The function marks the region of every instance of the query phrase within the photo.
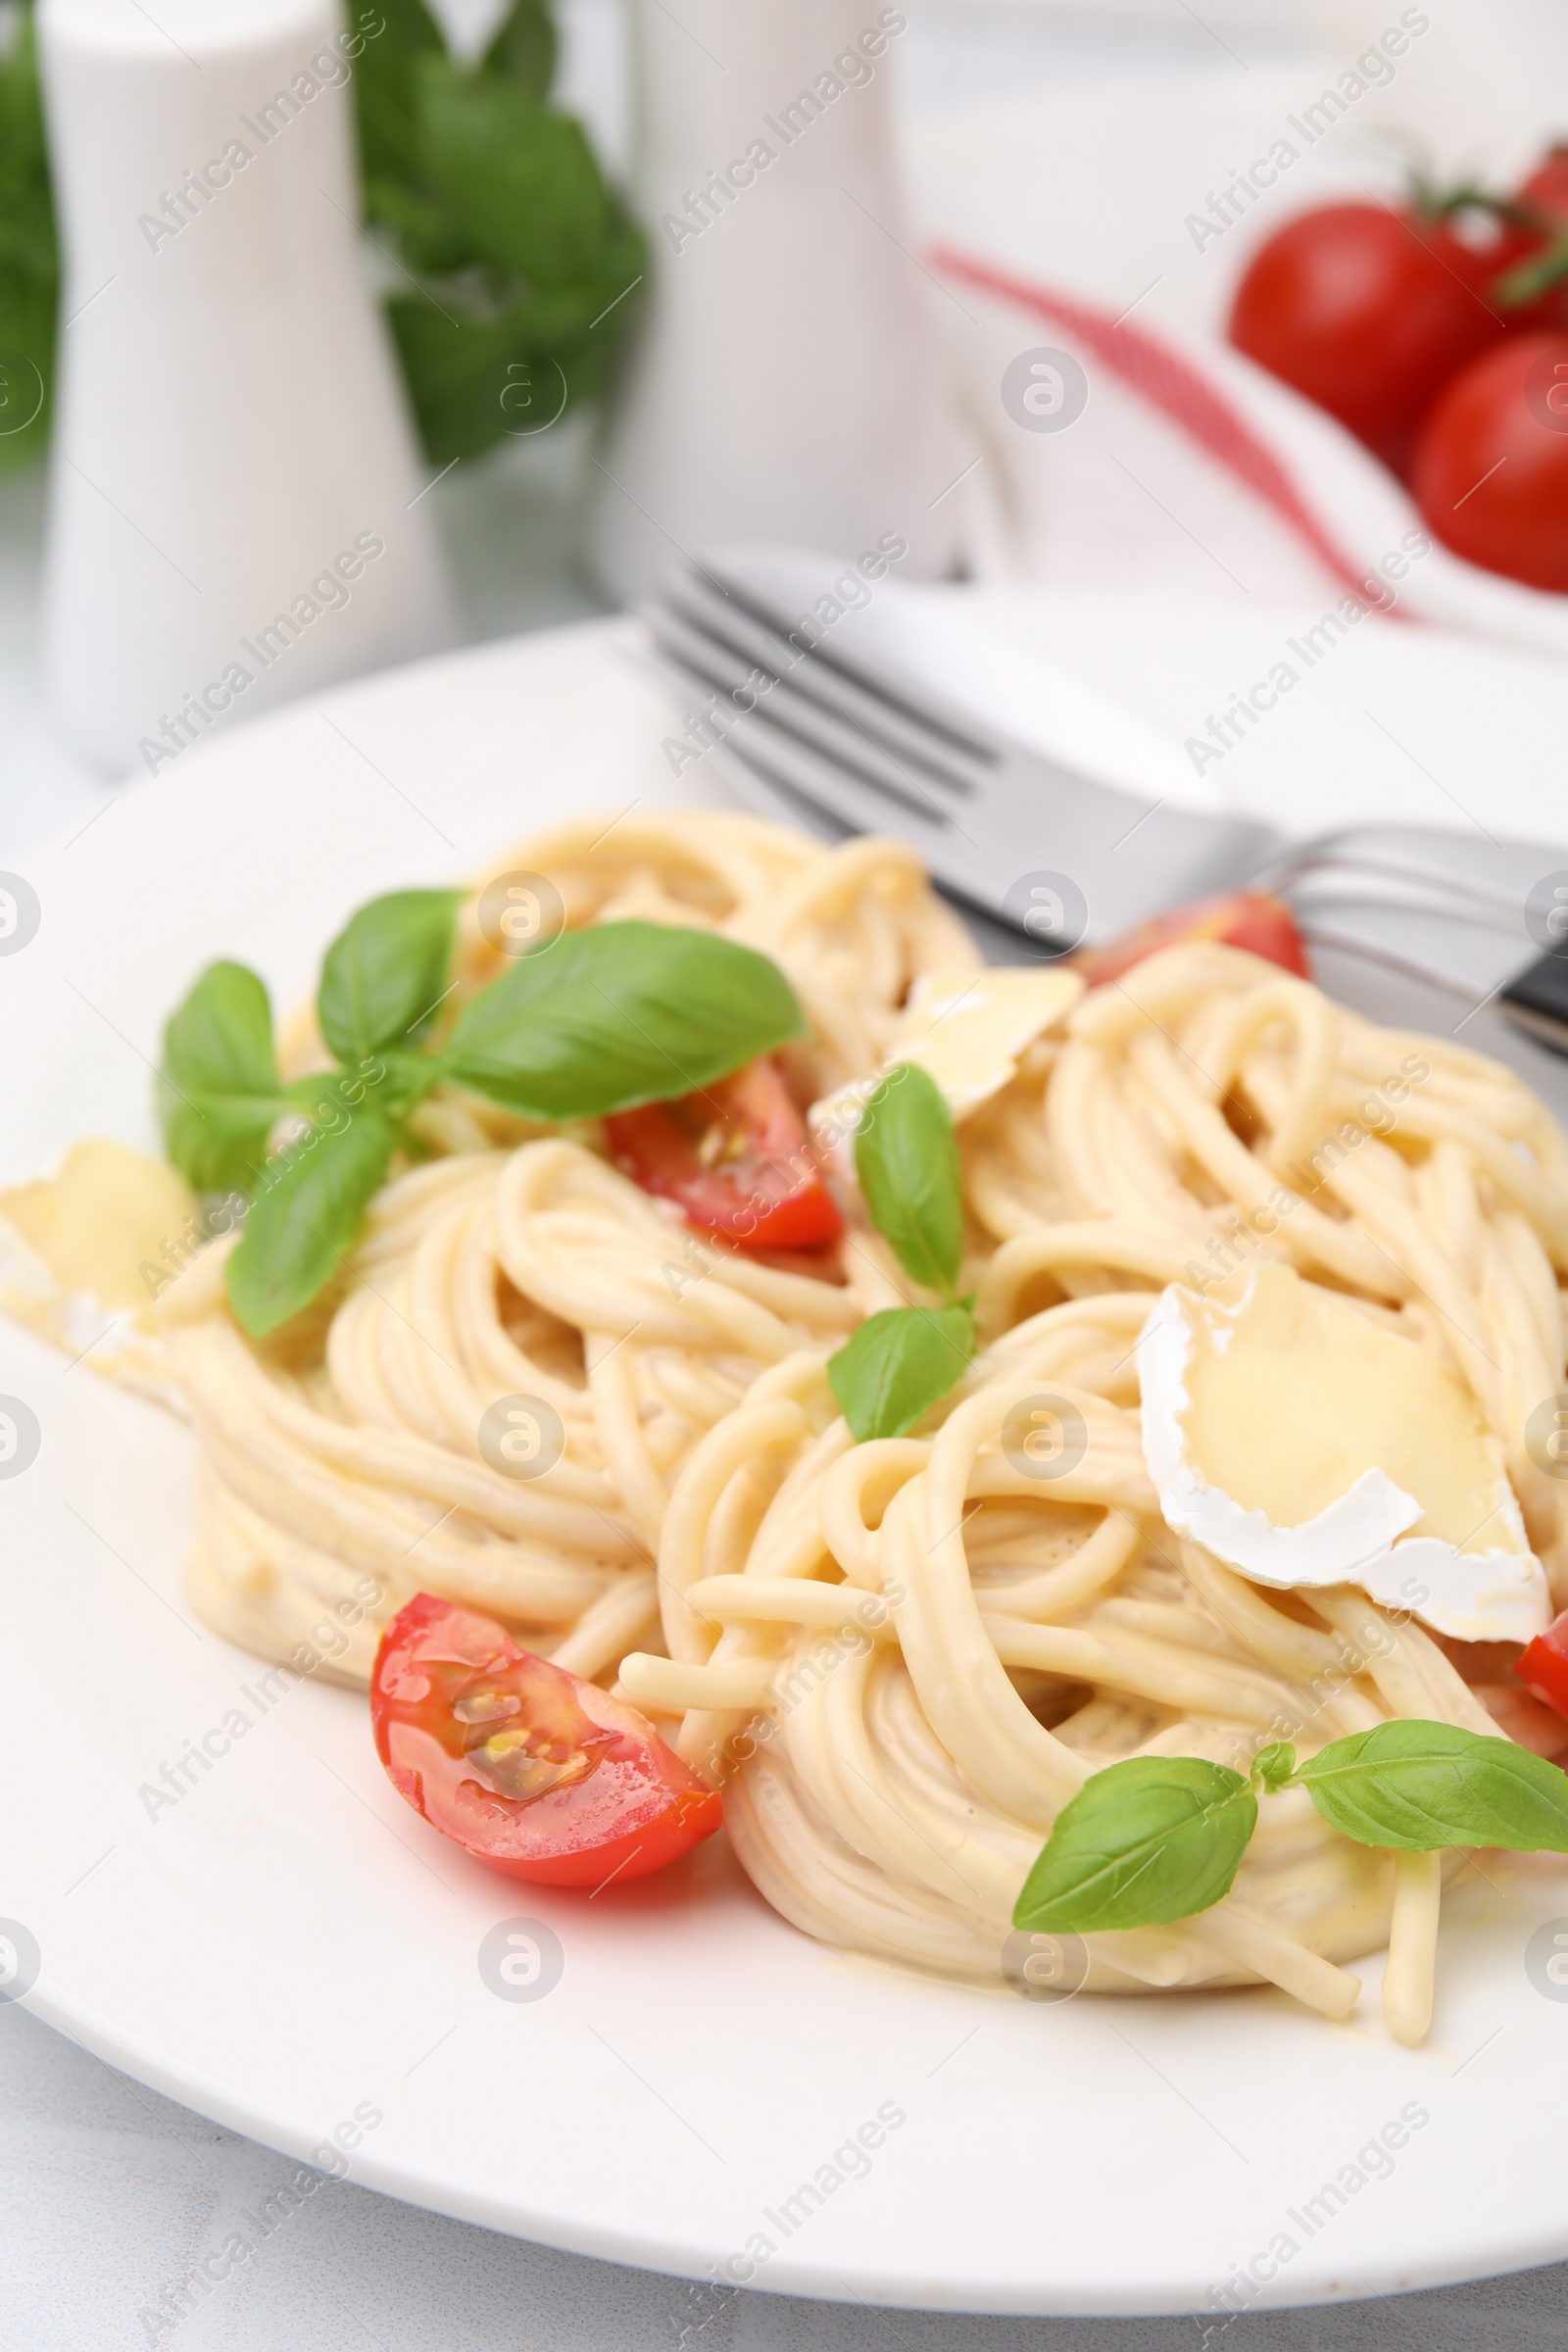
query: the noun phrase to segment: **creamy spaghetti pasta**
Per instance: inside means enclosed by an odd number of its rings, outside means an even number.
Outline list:
[[[768,1367],[803,1347],[825,1356],[870,1309],[897,1299],[886,1250],[867,1234],[835,1282],[708,1247],[579,1140],[545,1134],[473,1096],[442,1090],[415,1114],[420,1141],[448,1156],[394,1178],[373,1207],[347,1297],[301,1351],[253,1347],[226,1313],[218,1249],[167,1296],[171,1363],[204,1449],[190,1591],[202,1612],[231,1638],[281,1661],[365,1579],[375,1597],[320,1671],[356,1684],[367,1681],[380,1626],[419,1588],[499,1615],[574,1672],[601,1677],[657,1629],[655,1564],[671,1484],[694,1446]],[[876,1066],[910,986],[925,970],[977,964],[967,934],[931,892],[911,853],[863,840],[833,852],[746,816],[707,813],[568,826],[524,843],[494,870],[546,878],[567,924],[633,918],[714,928],[776,958],[807,1007],[812,1038],[794,1053],[807,1099]],[[566,1442],[562,1461],[525,1483],[485,1461],[478,1436],[487,1406],[509,1395],[542,1399],[560,1415]],[[505,949],[479,927],[487,875],[465,906],[454,1009],[503,966]],[[326,1058],[308,1011],[285,1030],[285,1071],[305,1073]]]
[[[1493,1733],[1499,1727],[1437,1642],[1343,1586],[1308,1597],[1268,1595],[1164,1528],[1140,1453],[1134,1347],[1155,1288],[1269,1252],[1358,1299],[1460,1373],[1497,1439],[1559,1605],[1568,1594],[1562,1490],[1524,1454],[1525,1419],[1563,1380],[1561,1271],[1568,1263],[1568,1155],[1548,1116],[1513,1074],[1454,1047],[1376,1031],[1302,983],[1226,948],[1171,949],[1079,1004],[1063,1037],[961,1135],[986,1348],[930,1436],[854,1447],[813,1368],[803,1363],[790,1400],[749,1401],[698,1448],[673,1494],[661,1562],[668,1663],[648,1656],[622,1669],[634,1697],[683,1707],[682,1752],[718,1763],[741,1750],[726,1815],[746,1867],[779,1909],[810,1933],[955,1973],[996,1976],[1019,1884],[1054,1816],[1098,1765],[1132,1754],[1200,1755],[1242,1766],[1263,1740],[1289,1736],[1307,1748],[1398,1714]],[[1436,1919],[1436,1856],[1394,1857],[1347,1842],[1295,1790],[1271,1799],[1230,1898],[1181,1926],[1092,1936],[1089,1983],[1109,1987],[1271,1980],[1332,2016],[1347,2012],[1358,1988],[1340,1965],[1398,1934],[1393,2012],[1420,2021]],[[1078,1466],[1047,1482],[1009,1463],[999,1441],[1008,1412],[1044,1389],[1081,1411],[1090,1442]],[[766,1493],[755,1532],[738,1544],[719,1516],[741,1472]],[[1377,1090],[1402,1063],[1423,1074],[1394,1112]]]
[[[1016,1966],[1013,1903],[1055,1816],[1098,1768],[1126,1756],[1200,1756],[1244,1770],[1265,1741],[1290,1739],[1302,1753],[1397,1716],[1505,1737],[1528,1705],[1488,1651],[1437,1636],[1349,1584],[1270,1592],[1166,1524],[1141,1444],[1137,1342],[1164,1286],[1232,1291],[1251,1264],[1277,1261],[1415,1345],[1462,1384],[1497,1449],[1558,1607],[1568,1601],[1568,1493],[1525,1449],[1530,1411],[1563,1387],[1568,1148],[1519,1078],[1454,1044],[1381,1032],[1296,977],[1230,948],[1169,948],[1076,1004],[957,1129],[967,1215],[961,1288],[976,1295],[981,1352],[910,1435],[857,1445],[828,1387],[827,1359],[869,1314],[916,1294],[858,1205],[828,1262],[757,1256],[704,1241],[611,1165],[596,1128],[548,1133],[447,1088],[416,1114],[429,1161],[392,1174],[330,1306],[275,1344],[247,1341],[225,1309],[220,1248],[202,1256],[161,1302],[169,1362],[201,1445],[192,1597],[222,1633],[281,1660],[346,1593],[375,1594],[330,1673],[363,1684],[381,1624],[419,1588],[496,1615],[526,1644],[651,1713],[690,1765],[723,1787],[734,1847],[767,1899],[810,1936],[956,1977],[998,1981]],[[570,926],[628,916],[712,928],[771,955],[796,986],[812,1034],[785,1053],[798,1099],[811,1102],[878,1070],[922,974],[979,971],[973,947],[901,846],[863,839],[831,851],[750,818],[706,811],[566,827],[523,845],[496,869],[548,877]],[[1395,2033],[1416,2039],[1428,2015],[1443,1858],[1352,1844],[1296,1788],[1268,1796],[1232,1893],[1194,1919],[1085,1937],[1086,1984],[1103,1991],[1270,1982],[1333,2018],[1357,1997],[1346,1962],[1393,1942],[1384,2002]],[[494,1400],[525,1396],[560,1417],[561,1458],[524,1481],[487,1459],[479,1431]],[[499,967],[474,896],[464,909],[458,1003]],[[294,1071],[322,1058],[304,1015],[285,1040]],[[1029,1433],[1054,1417],[1082,1442],[1042,1453]]]

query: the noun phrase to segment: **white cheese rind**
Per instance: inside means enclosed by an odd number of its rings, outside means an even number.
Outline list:
[[[1464,1552],[1441,1538],[1406,1534],[1422,1516],[1422,1504],[1378,1467],[1363,1471],[1350,1488],[1313,1517],[1296,1526],[1276,1524],[1262,1508],[1247,1508],[1205,1476],[1189,1451],[1181,1417],[1192,1403],[1185,1379],[1196,1342],[1187,1301],[1197,1297],[1174,1285],[1161,1294],[1137,1342],[1144,1453],[1167,1524],[1255,1583],[1276,1589],[1305,1589],[1351,1582],[1385,1607],[1406,1609],[1440,1633],[1464,1641],[1528,1641],[1544,1630],[1552,1614],[1544,1572],[1528,1548],[1517,1501],[1509,1488],[1499,1498],[1494,1516],[1514,1538],[1518,1548]]]
[[[1391,1609],[1407,1609],[1440,1634],[1467,1642],[1529,1642],[1544,1631],[1554,1614],[1543,1566],[1531,1553],[1493,1549],[1483,1553],[1460,1553],[1439,1538],[1410,1536],[1378,1559],[1365,1563],[1354,1579],[1376,1602]]]
[[[1187,1452],[1180,1417],[1191,1401],[1184,1380],[1194,1342],[1179,1287],[1169,1286],[1146,1323],[1137,1344],[1144,1451],[1167,1525],[1200,1544],[1252,1580],[1279,1588],[1347,1581],[1358,1564],[1380,1555],[1420,1517],[1420,1504],[1377,1468],[1363,1473],[1351,1489],[1313,1519],[1298,1527],[1278,1527],[1262,1509],[1248,1509],[1204,1478]]]

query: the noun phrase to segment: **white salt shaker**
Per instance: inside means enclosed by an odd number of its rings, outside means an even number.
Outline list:
[[[957,471],[934,305],[943,299],[921,267],[901,192],[893,135],[892,74],[907,18],[877,0],[687,0],[674,12],[656,0],[636,0],[639,92],[634,195],[651,243],[645,307],[595,481],[590,556],[602,582],[619,596],[636,595],[685,552],[728,539],[776,540],[857,554],[890,537],[906,542],[902,576],[940,576],[953,565],[961,502],[949,489]]]
[[[359,249],[351,86],[355,61],[383,20],[357,0],[343,19],[328,0],[41,0],[38,23],[52,164],[66,258],[45,589],[46,687],[61,727],[83,753],[110,769],[160,772],[217,724],[450,642],[451,601],[410,416]]]

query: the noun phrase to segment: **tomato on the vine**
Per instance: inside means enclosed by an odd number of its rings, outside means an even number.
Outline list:
[[[1496,298],[1511,331],[1568,331],[1568,146],[1553,146],[1517,190],[1510,207],[1519,224],[1511,230],[1515,245],[1511,264],[1496,282]]]
[[[1411,489],[1429,529],[1451,551],[1477,565],[1540,589],[1568,593],[1568,334],[1515,334],[1458,373],[1435,402],[1420,430],[1412,468]]]
[[[1493,275],[1517,255],[1501,234],[1478,246],[1459,233],[1459,212],[1347,201],[1316,208],[1288,222],[1255,252],[1235,296],[1228,333],[1236,347],[1333,415],[1396,471],[1406,465],[1415,428],[1423,411],[1455,368],[1506,331],[1504,319],[1485,290]]]

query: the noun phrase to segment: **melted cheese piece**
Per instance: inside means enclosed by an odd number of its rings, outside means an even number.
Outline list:
[[[912,989],[897,1034],[878,1072],[814,1103],[808,1115],[814,1133],[840,1143],[854,1132],[865,1097],[886,1070],[901,1062],[913,1062],[925,1070],[941,1091],[956,1125],[1011,1080],[1028,1046],[1063,1021],[1084,991],[1080,975],[1057,964],[923,974]]]
[[[1284,1264],[1259,1263],[1234,1304],[1174,1286],[1163,1294],[1138,1344],[1145,1451],[1167,1523],[1256,1582],[1279,1587],[1356,1583],[1383,1604],[1411,1610],[1437,1629],[1463,1640],[1529,1640],[1550,1621],[1545,1575],[1533,1557],[1499,1450],[1463,1384],[1416,1344],[1381,1327],[1348,1299],[1304,1282]]]

